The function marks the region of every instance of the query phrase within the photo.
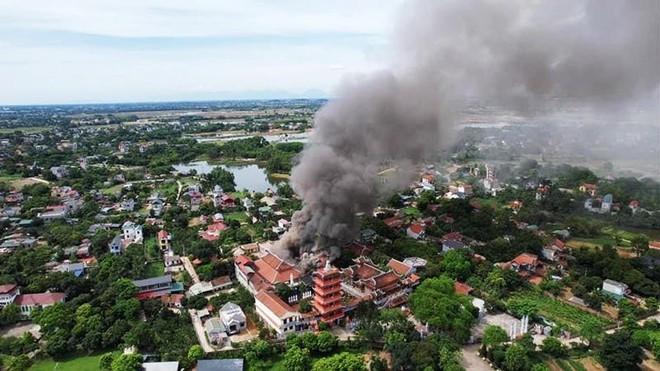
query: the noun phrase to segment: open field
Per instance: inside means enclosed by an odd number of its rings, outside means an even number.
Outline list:
[[[0,128],[0,135],[13,133],[17,131],[21,131],[25,134],[32,134],[44,132],[52,129],[55,127],[49,126],[36,126],[32,127],[26,126],[27,127],[11,128]]]
[[[63,360],[57,361],[49,359],[38,360],[28,371],[51,371],[55,370],[62,371],[95,371],[99,370],[99,361],[103,353],[86,356],[80,356]],[[120,353],[116,353],[117,356]]]
[[[235,212],[224,214],[224,218],[226,219],[230,219],[237,220],[240,222],[247,220],[247,216],[245,212],[243,211],[237,211],[239,212]]]
[[[529,292],[514,295],[512,298],[520,298],[528,300],[534,303],[538,310],[538,314],[562,327],[567,329],[574,333],[578,331],[587,320],[592,319],[601,322],[605,327],[613,322],[612,321],[565,303],[559,300],[540,294]]]

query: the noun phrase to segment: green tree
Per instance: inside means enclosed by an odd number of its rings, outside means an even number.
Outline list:
[[[631,244],[633,249],[638,257],[642,256],[645,253],[649,250],[649,237],[643,234],[636,234],[631,240]]]
[[[494,325],[488,325],[484,331],[482,342],[486,349],[491,349],[500,345],[508,341],[509,338],[505,330],[498,326]]]
[[[457,280],[464,281],[472,274],[472,265],[469,257],[465,251],[457,250],[449,250],[443,257],[443,259],[440,264],[441,269],[450,277]]]
[[[542,351],[547,354],[558,358],[562,358],[568,356],[568,349],[564,346],[560,340],[554,337],[548,337],[543,340]]]
[[[285,352],[283,364],[286,370],[293,371],[304,371],[309,370],[311,361],[309,349],[302,349],[296,346],[292,346]]]
[[[9,324],[17,322],[20,319],[21,313],[19,306],[14,303],[10,303],[3,308],[0,314],[0,323],[5,324]]]
[[[343,352],[332,356],[320,359],[313,364],[312,371],[366,371],[367,369],[364,361],[362,357],[353,353]]]
[[[583,324],[580,329],[580,335],[587,341],[590,348],[594,345],[598,343],[602,339],[604,332],[604,326],[601,321],[590,317]]]
[[[323,353],[327,353],[333,351],[337,345],[337,339],[334,335],[327,331],[322,331],[317,335],[316,342],[317,348],[319,352]]]
[[[23,354],[15,357],[10,358],[7,364],[7,371],[25,371],[29,369],[32,364],[32,360],[27,355]]]
[[[532,366],[531,371],[550,371],[550,368],[546,365],[543,363],[537,363]]]
[[[639,369],[638,364],[642,362],[644,358],[643,350],[637,342],[633,340],[630,332],[626,330],[621,330],[609,335],[606,335],[600,348],[597,353],[599,361],[609,370],[634,370]]]
[[[140,354],[123,354],[114,359],[112,363],[112,371],[138,371],[141,367],[141,358]]]
[[[419,320],[443,331],[451,336],[458,342],[464,342],[470,337],[470,330],[475,320],[474,314],[475,310],[468,296],[461,296],[455,293],[453,280],[448,277],[426,279],[412,294],[410,300],[410,304],[414,314]]]
[[[114,360],[114,356],[113,353],[104,353],[106,354],[102,355],[99,361],[99,369],[103,371],[111,371],[112,369],[112,364]]]
[[[201,346],[197,344],[191,346],[188,352],[188,358],[194,362],[198,361],[204,357],[204,352]]]
[[[523,371],[529,369],[529,359],[527,354],[527,350],[520,344],[515,343],[510,346],[506,349],[504,363],[507,370],[512,371]]]
[[[384,359],[377,356],[374,356],[371,360],[369,367],[369,371],[387,371],[388,369],[387,361]]]

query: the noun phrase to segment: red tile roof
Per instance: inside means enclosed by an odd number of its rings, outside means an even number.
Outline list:
[[[168,232],[165,230],[160,230],[157,235],[159,240],[163,239],[167,239],[168,237]]]
[[[565,243],[562,241],[558,239],[555,239],[553,243],[553,245],[560,249],[563,249],[565,247]]]
[[[420,224],[416,223],[413,223],[409,228],[411,232],[412,232],[415,234],[419,234],[423,232],[424,231],[424,227]]]
[[[293,308],[280,299],[277,295],[272,292],[264,290],[258,293],[255,297],[255,299],[261,302],[271,311],[278,317],[282,317],[289,312],[296,312]]]
[[[269,253],[260,259],[254,262],[257,268],[257,273],[261,276],[268,282],[271,284],[275,284],[281,282],[287,282],[292,276],[294,280],[299,279],[301,272],[292,266],[273,254]]]
[[[392,217],[384,220],[385,223],[391,228],[398,228],[402,226],[403,224],[403,220],[397,217]]]
[[[9,293],[13,291],[17,288],[17,285],[15,284],[2,284],[4,285],[0,285],[0,294],[5,294]]]
[[[459,242],[463,240],[464,236],[457,232],[451,232],[446,234],[442,237],[443,242],[444,241],[459,241]]]
[[[388,263],[387,265],[391,268],[399,275],[404,275],[408,273],[411,269],[412,267],[402,262],[392,258]]]
[[[52,305],[59,302],[63,301],[65,297],[65,293],[52,293],[46,292],[48,293],[25,294],[17,296],[15,303],[19,306],[39,306]]]
[[[454,290],[457,294],[462,295],[469,295],[469,294],[473,289],[472,287],[466,284],[461,282],[455,281],[454,284]]]
[[[524,253],[517,256],[517,257],[512,260],[512,262],[517,264],[520,265],[531,265],[536,263],[538,259],[538,255],[528,253]]]

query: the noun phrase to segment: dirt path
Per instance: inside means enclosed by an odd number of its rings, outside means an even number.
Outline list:
[[[195,270],[193,265],[190,260],[187,256],[182,256],[181,259],[186,270],[195,284],[200,282],[198,275]]]

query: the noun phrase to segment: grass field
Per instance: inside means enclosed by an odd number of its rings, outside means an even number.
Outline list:
[[[231,219],[236,220],[240,222],[247,220],[247,216],[245,212],[243,211],[236,211],[238,212],[234,212],[228,213],[223,215],[225,219]]]
[[[102,190],[101,191],[102,193],[108,195],[113,195],[118,192],[122,190],[123,184],[118,184]]]
[[[99,370],[99,361],[103,353],[86,356],[80,356],[63,360],[57,361],[50,359],[38,360],[28,371],[51,371],[55,370],[62,371],[95,371]],[[116,353],[117,356],[120,353]]]
[[[542,294],[527,292],[511,296],[514,297],[529,300],[535,303],[538,310],[538,314],[544,317],[560,326],[570,330],[575,333],[582,327],[582,325],[590,319],[594,319],[601,322],[605,327],[613,322],[599,316],[568,304],[556,299],[551,298]]]
[[[419,209],[412,207],[405,207],[403,210],[404,215],[409,216],[413,216],[411,217],[417,218],[421,217],[421,213],[419,210]]]
[[[0,134],[10,134],[19,131],[23,132],[25,134],[30,134],[39,133],[53,129],[53,127],[47,126],[37,126],[33,127],[29,127],[9,128],[0,128]]]

